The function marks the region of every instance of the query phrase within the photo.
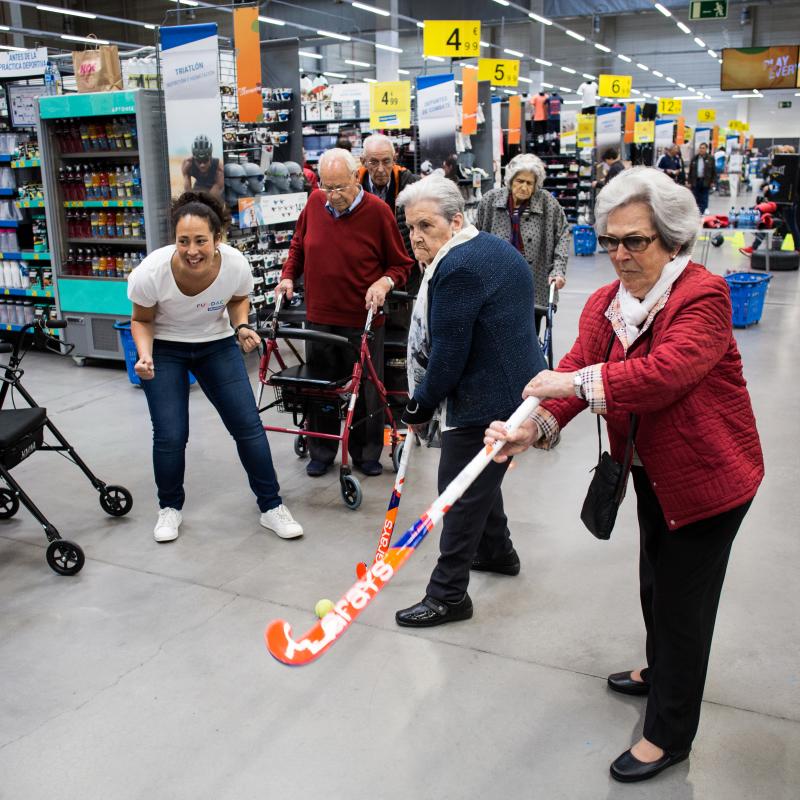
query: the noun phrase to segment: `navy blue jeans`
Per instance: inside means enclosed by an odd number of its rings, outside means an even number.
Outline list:
[[[182,509],[184,502],[185,449],[189,434],[189,387],[188,370],[194,374],[201,388],[218,412],[226,428],[236,442],[238,452],[261,511],[269,511],[282,503],[268,442],[256,405],[241,351],[232,336],[224,339],[198,343],[155,340],[153,345],[154,379],[141,382],[147,399],[153,427],[153,463],[160,507]]]

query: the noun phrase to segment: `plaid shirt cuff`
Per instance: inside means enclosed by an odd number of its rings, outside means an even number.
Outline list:
[[[606,401],[602,377],[602,362],[582,368],[578,372],[580,378],[583,395],[588,405],[591,412],[597,414],[606,414]]]
[[[530,419],[538,426],[541,436],[533,445],[536,449],[549,450],[557,446],[560,440],[560,427],[554,415],[540,406],[531,414]]]

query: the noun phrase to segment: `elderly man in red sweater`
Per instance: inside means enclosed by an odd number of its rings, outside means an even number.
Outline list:
[[[358,347],[368,308],[381,308],[388,292],[405,284],[413,263],[407,253],[393,213],[387,204],[364,190],[357,180],[358,164],[350,152],[339,148],[326,151],[319,160],[320,191],[312,192],[298,221],[277,291],[292,299],[295,278],[304,275],[307,328],[344,335]],[[354,466],[366,475],[380,475],[384,421],[378,396],[371,383],[365,382],[356,411],[356,422],[367,420],[354,428],[349,447]],[[348,375],[356,355],[330,345],[308,342],[307,359],[309,364],[335,368]],[[310,457],[306,472],[313,477],[324,475],[334,461],[338,448],[337,441],[310,437],[309,442]],[[383,317],[377,317],[369,350],[378,376],[383,380]],[[327,415],[316,409],[310,414],[309,425],[316,432],[339,433],[338,415]]]

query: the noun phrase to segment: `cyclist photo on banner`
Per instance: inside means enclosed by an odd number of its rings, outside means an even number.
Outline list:
[[[224,181],[222,159],[212,157],[212,144],[208,136],[201,134],[194,139],[191,151],[191,157],[184,159],[181,169],[184,181],[183,191],[206,191],[220,199],[223,199]]]

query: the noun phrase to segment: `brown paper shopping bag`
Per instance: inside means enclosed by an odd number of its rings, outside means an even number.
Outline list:
[[[123,88],[121,65],[117,45],[100,45],[95,49],[88,49],[71,53],[78,92],[95,92],[119,90]]]

